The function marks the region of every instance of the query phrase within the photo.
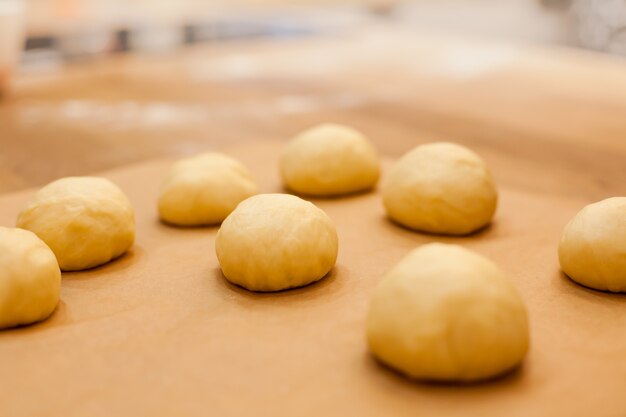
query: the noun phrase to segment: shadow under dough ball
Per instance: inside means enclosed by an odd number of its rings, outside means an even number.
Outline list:
[[[518,293],[511,282],[493,262],[459,246],[434,243],[421,246],[408,254],[385,276],[375,291],[371,301],[367,318],[367,339],[371,351],[379,360],[411,378],[439,381],[473,381],[493,377],[512,369],[522,361],[528,349],[529,335],[526,309]]]
[[[383,180],[382,185],[383,202],[388,216],[397,223],[415,230],[439,234],[460,235],[469,234],[489,224],[495,212],[497,204],[497,191],[490,172],[482,159],[472,151],[462,146],[450,143],[441,142],[417,146],[395,163]]]
[[[109,180],[99,177],[68,177],[54,181],[38,191],[18,217],[16,226],[33,232],[49,246],[56,256],[61,269],[67,271],[88,269],[105,263],[124,254],[134,244],[135,230],[134,210],[129,200],[119,188]]]
[[[216,254],[225,277],[231,282],[253,291],[277,291],[307,285],[324,277],[333,267],[336,261],[338,250],[338,237],[331,219],[320,209],[311,203],[292,195],[284,194],[260,194],[241,202],[222,224],[216,238]]]
[[[559,245],[559,260],[563,272],[573,280],[585,286],[599,290],[615,292],[626,292],[626,197],[613,197],[584,207],[567,225],[564,230]]]
[[[55,256],[48,246],[32,232],[20,229],[0,227],[0,328],[4,328],[33,323],[47,318],[55,309],[59,300],[61,277],[61,273]]]

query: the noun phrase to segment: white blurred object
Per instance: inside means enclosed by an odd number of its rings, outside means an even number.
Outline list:
[[[133,50],[148,52],[167,52],[180,46],[185,39],[180,24],[186,20],[186,9],[188,5],[188,1],[154,0],[136,0],[132,2],[125,1],[126,11],[132,18],[127,21],[132,30],[129,36],[129,47]]]
[[[568,23],[566,14],[552,7],[547,7],[541,2],[537,0],[425,0],[413,1],[405,0],[399,2],[393,13],[393,17],[402,22],[422,31],[449,33],[494,38],[513,41],[547,43],[559,44],[566,43],[568,39]]]
[[[574,0],[572,9],[577,25],[576,33],[578,42],[585,47],[597,50],[626,55],[626,0]]]
[[[173,26],[160,26],[156,24],[144,24],[136,26],[129,38],[129,47],[133,50],[148,52],[166,52],[174,49],[180,46],[184,40],[184,36],[182,31],[179,27]]]
[[[24,6],[22,0],[0,0],[0,95],[7,90],[11,76],[14,71],[20,56],[24,41],[22,27],[24,12]]]
[[[92,55],[105,52],[109,49],[112,42],[112,33],[97,26],[85,28],[77,34],[68,33],[67,35],[61,36],[56,40],[56,47],[61,54],[66,57],[78,57],[86,55]]]

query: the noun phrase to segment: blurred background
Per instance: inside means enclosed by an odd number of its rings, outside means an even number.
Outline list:
[[[505,167],[518,161],[520,173],[531,168],[524,165],[546,160],[543,141],[567,146],[573,170],[583,163],[607,166],[606,161],[624,137],[626,26],[626,0],[0,0],[0,94],[0,172],[0,191],[18,189],[62,176],[91,173],[154,157],[183,155],[254,139],[286,139],[305,128],[325,120],[353,125],[372,137],[381,150],[390,155],[398,155],[420,141],[445,138],[472,146],[484,154],[493,152]],[[543,189],[573,175],[565,167],[562,174],[538,179],[536,186]],[[584,181],[592,191],[600,181],[580,172],[579,181],[569,192],[578,193]],[[603,143],[602,159],[588,150]],[[616,157],[614,167],[618,171],[624,162]],[[512,172],[510,181],[518,183],[521,177]],[[550,160],[551,167],[565,162]]]
[[[20,60],[26,64],[86,58],[94,55],[135,50],[157,52],[175,48],[182,44],[225,41],[242,38],[312,36],[356,29],[381,20],[424,31],[501,39],[510,41],[568,45],[616,54],[626,54],[626,0],[310,0],[22,0],[0,0],[0,26],[6,56],[14,40],[18,16],[23,19],[26,52]]]
[[[18,64],[21,69],[41,68],[49,69],[68,61],[82,60],[104,55],[132,51],[158,53],[172,50],[186,44],[226,42],[236,39],[305,37],[329,35],[366,29],[371,25],[383,22],[408,30],[415,29],[421,33],[448,34],[473,38],[488,38],[512,42],[560,45],[583,48],[619,55],[626,55],[626,0],[307,0],[0,0],[0,92]]]

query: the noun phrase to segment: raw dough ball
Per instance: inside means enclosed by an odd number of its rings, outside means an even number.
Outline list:
[[[606,290],[614,292],[626,292],[626,197],[613,197],[584,207],[570,222],[565,228],[559,246],[559,259],[562,270],[573,280],[585,286],[600,290]]]
[[[322,278],[331,270],[335,263],[338,250],[338,240],[335,228],[329,217],[320,209],[311,203],[294,196],[285,194],[262,194],[250,198],[241,203],[223,223],[216,237],[216,253],[224,275],[229,281],[253,291],[276,291],[306,285]]]
[[[31,323],[45,319],[54,311],[59,300],[61,274],[55,256],[48,246],[33,233],[25,230],[0,227],[0,328],[11,327]]]
[[[492,377],[512,368],[521,362],[528,348],[529,336],[526,310],[515,288],[499,268],[489,260],[462,247],[435,243],[422,246],[410,253],[386,275],[373,296],[367,320],[367,337],[371,351],[384,363],[413,378],[444,381],[470,381]]]
[[[208,225],[221,223],[235,208],[240,202],[257,193],[257,187],[250,173],[240,162],[219,153],[207,153],[183,160],[174,164],[162,185],[158,203],[159,213],[162,220],[172,224],[186,226]]]
[[[491,175],[482,159],[467,148],[455,144],[442,142],[418,146],[402,157],[392,168],[383,183],[382,189],[384,206],[390,218],[400,224],[412,229],[434,233],[457,235],[467,234],[477,230],[488,224],[495,213],[497,202],[497,192]]]
[[[331,124],[324,124],[302,132],[288,143],[283,152],[280,161],[281,176],[286,187],[298,193],[319,196],[332,196],[361,191],[374,187],[379,177],[379,164],[377,152],[365,137],[357,131],[349,127]]]
[[[34,232],[50,247],[56,256],[61,269],[66,271],[87,269],[107,262],[123,254],[134,244],[134,211],[128,199],[118,187],[107,179],[98,177],[67,177],[55,181],[40,189],[24,210],[20,214],[17,221],[17,226]]]

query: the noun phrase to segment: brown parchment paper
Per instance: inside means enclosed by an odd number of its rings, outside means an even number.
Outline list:
[[[271,294],[256,294],[228,284],[221,275],[213,247],[217,228],[173,228],[158,223],[155,206],[159,182],[170,161],[158,161],[128,167],[104,174],[121,186],[136,207],[137,240],[132,252],[110,264],[88,271],[63,274],[61,304],[49,320],[32,326],[0,331],[0,416],[507,416],[626,416],[626,297],[588,290],[571,282],[559,272],[556,249],[562,227],[583,203],[500,188],[500,205],[493,226],[476,235],[462,238],[444,238],[416,233],[395,226],[386,220],[377,191],[338,199],[314,200],[335,222],[341,243],[337,265],[327,278],[306,288]],[[526,301],[530,313],[532,346],[522,368],[502,378],[477,385],[434,385],[409,381],[376,363],[368,354],[364,338],[364,319],[370,295],[384,273],[412,248],[429,241],[457,242],[491,258],[507,271]],[[245,162],[258,178],[263,192],[281,191],[277,169],[277,143],[265,142],[230,149],[225,152]],[[0,197],[0,225],[11,226],[31,191]]]

